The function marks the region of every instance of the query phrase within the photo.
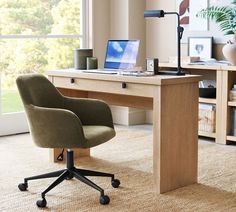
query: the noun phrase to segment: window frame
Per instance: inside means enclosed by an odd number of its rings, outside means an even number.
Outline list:
[[[83,48],[88,48],[89,44],[88,42],[89,18],[89,1],[91,0],[81,0],[80,2],[81,14],[80,12],[81,27],[80,34],[65,34],[43,35],[9,35],[0,35],[0,40],[7,39],[5,40],[16,39],[36,39],[43,38],[47,39],[54,38],[79,38],[80,40],[80,47]],[[29,131],[25,113],[24,111],[8,113],[3,113],[2,108],[1,97],[2,93],[1,82],[1,72],[0,74],[0,136],[20,133],[24,133]]]
[[[16,34],[12,35],[0,35],[0,40],[3,39],[27,39],[50,38],[80,38],[81,48],[87,48],[88,46],[88,5],[88,0],[81,0],[80,5],[81,11],[80,15],[81,25],[81,33],[79,34],[63,34],[45,35],[20,35]]]

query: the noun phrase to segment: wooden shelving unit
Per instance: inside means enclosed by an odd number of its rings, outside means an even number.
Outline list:
[[[199,98],[199,103],[203,103],[212,104],[216,104],[216,99],[208,98]]]
[[[226,125],[225,129],[226,139],[226,144],[228,140],[229,141],[233,141],[236,142],[236,136],[231,135],[231,128],[234,126],[231,126],[231,118],[232,112],[231,114],[232,107],[236,107],[236,102],[232,101],[229,100],[229,93],[235,83],[236,85],[236,67],[234,66],[225,66],[227,67],[222,67],[222,94],[223,92],[222,98],[222,102],[223,108],[222,106],[223,112],[222,120]]]
[[[216,80],[217,93],[215,99],[203,98],[199,98],[199,103],[215,104],[216,108],[216,129],[215,133],[203,132],[199,131],[199,136],[203,136],[213,138],[215,138],[216,143],[223,144],[227,144],[227,141],[232,141],[236,142],[236,136],[230,135],[231,124],[230,122],[231,108],[236,106],[236,102],[229,101],[229,92],[233,86],[236,82],[236,66],[214,65],[213,66],[207,65],[183,65],[182,66],[185,71],[190,74],[197,74],[202,75],[202,78],[205,79]],[[160,70],[174,70],[177,64],[163,63],[159,63]]]
[[[216,133],[211,133],[202,131],[198,131],[198,135],[201,136],[213,138],[216,138]]]

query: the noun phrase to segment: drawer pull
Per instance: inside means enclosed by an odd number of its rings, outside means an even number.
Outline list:
[[[70,80],[71,84],[75,83],[75,79],[74,78],[70,78],[72,79]]]
[[[122,82],[122,87],[123,89],[127,88],[127,84],[124,82]]]

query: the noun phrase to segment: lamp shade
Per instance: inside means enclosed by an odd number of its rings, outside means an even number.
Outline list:
[[[144,11],[144,15],[145,19],[147,17],[160,17],[158,18],[163,17],[164,17],[165,13],[163,10],[146,10]]]

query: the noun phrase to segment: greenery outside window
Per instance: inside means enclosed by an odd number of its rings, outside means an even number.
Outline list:
[[[46,70],[61,69],[73,67],[73,49],[86,47],[86,10],[86,0],[10,0],[0,0],[0,69],[1,79],[2,113],[16,112],[23,110],[18,97],[15,85],[15,79],[19,74],[36,73],[40,73],[44,74]]]

